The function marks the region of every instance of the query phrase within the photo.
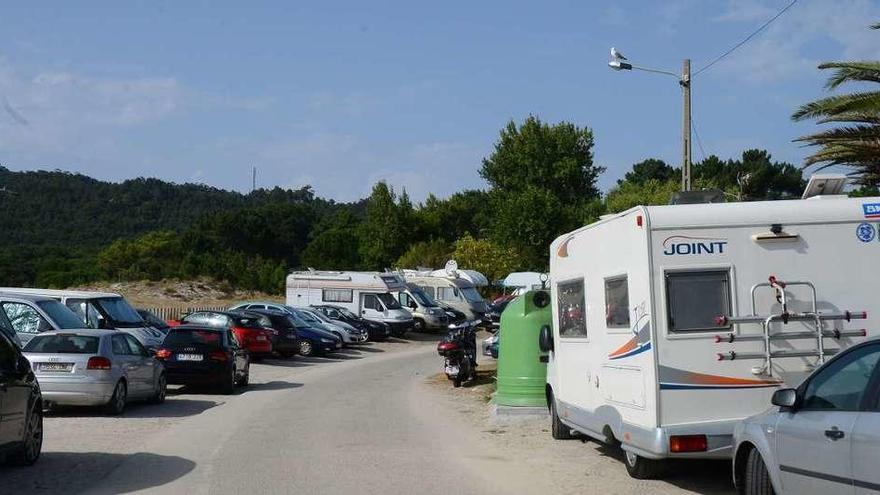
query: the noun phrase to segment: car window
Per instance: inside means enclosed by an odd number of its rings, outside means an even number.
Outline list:
[[[165,338],[164,345],[169,346],[176,346],[197,344],[211,346],[220,346],[222,343],[222,332],[215,329],[181,328],[173,328]]]
[[[125,340],[132,355],[148,356],[149,354],[146,350],[135,338],[130,335],[125,335]]]
[[[41,300],[36,303],[55,323],[59,329],[74,329],[83,327],[83,323],[76,314],[71,311],[68,307],[53,299]]]
[[[13,329],[17,332],[35,334],[41,332],[52,330],[51,326],[39,313],[36,309],[27,304],[15,302],[3,302],[2,305],[4,312],[8,318]]]
[[[124,335],[113,335],[111,338],[111,349],[114,355],[128,355],[132,354],[125,339]]]
[[[94,306],[89,301],[80,299],[68,299],[65,303],[66,306],[73,311],[86,327],[91,328],[100,328],[103,317]]]
[[[369,309],[381,311],[379,304],[378,299],[375,295],[371,294],[364,295],[364,300],[363,304],[364,308]]]
[[[8,371],[15,369],[18,358],[15,345],[4,335],[0,335],[0,370]]]
[[[810,410],[825,410],[858,411],[872,375],[880,357],[880,345],[873,345],[856,349],[833,361],[827,366],[811,377],[805,388],[801,409]]]
[[[37,335],[27,343],[24,348],[24,352],[33,353],[54,353],[77,354],[97,354],[99,346],[99,341],[98,337],[66,334]]]
[[[610,278],[605,280],[606,327],[611,328],[627,328],[630,326],[628,292],[628,281],[626,276]]]

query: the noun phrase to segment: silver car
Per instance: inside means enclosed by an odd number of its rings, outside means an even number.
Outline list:
[[[850,348],[836,356],[814,372],[796,389],[782,389],[775,392],[772,401],[775,407],[764,413],[746,419],[734,429],[734,481],[741,494],[815,494],[819,495],[880,493],[880,364],[880,338]]]
[[[140,399],[158,403],[164,402],[166,394],[166,378],[163,365],[158,361],[130,334],[115,330],[83,329],[72,331],[53,331],[36,335],[24,346],[23,353],[30,362],[41,387],[44,403],[61,405],[104,406],[111,415],[122,414],[127,402]]]
[[[299,312],[299,316],[310,323],[319,323],[324,325],[330,331],[340,337],[344,343],[360,343],[365,342],[368,338],[367,331],[358,329],[344,322],[331,319],[319,310],[309,307],[293,308]]]

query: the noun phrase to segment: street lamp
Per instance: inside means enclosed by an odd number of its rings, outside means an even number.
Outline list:
[[[672,76],[678,80],[683,92],[683,128],[682,184],[682,191],[691,191],[691,82],[690,59],[684,59],[682,71],[680,74],[670,71],[637,66],[625,61],[628,59],[621,53],[612,47],[611,52],[612,60],[608,62],[609,67],[615,71],[628,70],[638,70]]]

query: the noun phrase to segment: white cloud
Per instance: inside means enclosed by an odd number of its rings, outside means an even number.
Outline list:
[[[834,53],[830,59],[853,59],[876,58],[876,47],[880,39],[880,33],[868,29],[868,25],[880,17],[880,4],[866,0],[801,0],[762,33],[720,63],[713,71],[755,83],[780,82],[803,75],[815,76],[815,68],[822,60],[816,57],[817,43]],[[716,20],[720,22],[747,22],[757,26],[784,5],[777,1],[771,2],[756,0],[745,1],[731,1],[725,11]]]

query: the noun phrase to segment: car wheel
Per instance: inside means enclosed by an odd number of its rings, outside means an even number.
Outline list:
[[[11,459],[14,464],[24,466],[35,464],[41,453],[43,438],[43,414],[42,409],[36,402],[32,407],[25,430],[25,435],[21,445],[18,450]]]
[[[315,350],[311,342],[306,340],[300,341],[300,354],[307,357],[314,355]]]
[[[573,438],[571,428],[561,422],[558,416],[555,400],[551,397],[550,405],[551,427],[551,432],[552,438],[559,440],[565,440]]]
[[[624,460],[627,472],[632,478],[643,480],[654,479],[659,476],[661,464],[660,461],[645,458],[625,449],[624,454]]]
[[[772,495],[774,491],[771,484],[769,474],[765,464],[760,453],[754,448],[749,454],[747,461],[746,467],[744,489],[744,494],[749,495]]]
[[[419,332],[424,332],[426,327],[424,320],[417,318],[413,320],[414,331]]]
[[[224,380],[222,384],[222,392],[225,396],[234,393],[236,381],[236,374],[235,367],[233,366],[228,376]]]
[[[163,372],[159,377],[156,390],[154,394],[150,400],[151,403],[156,404],[161,404],[165,401],[167,393],[167,382],[166,377]]]
[[[125,408],[127,401],[127,387],[124,380],[120,380],[116,385],[112,396],[106,407],[108,414],[116,416],[122,414]]]

